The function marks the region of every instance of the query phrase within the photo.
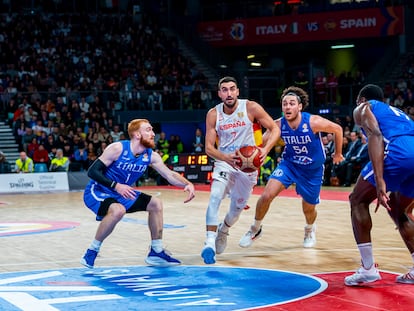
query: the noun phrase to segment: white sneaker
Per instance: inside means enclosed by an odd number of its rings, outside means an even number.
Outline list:
[[[400,283],[409,284],[414,284],[414,267],[410,269],[410,271],[405,274],[402,274],[396,277],[396,282]]]
[[[210,245],[210,244],[206,242],[203,249],[201,253],[201,257],[203,258],[205,264],[214,264],[216,261],[215,256],[216,252],[215,249],[215,245]]]
[[[229,234],[222,231],[221,232],[221,228],[225,225],[222,223],[221,223],[218,228],[217,235],[215,242],[216,253],[219,254],[223,253],[227,245],[227,237]]]
[[[357,286],[376,281],[381,279],[381,277],[378,270],[377,269],[376,264],[373,264],[370,269],[366,269],[362,266],[353,274],[349,276],[345,277],[344,281],[345,285],[350,286]]]
[[[239,244],[240,247],[246,248],[250,247],[255,240],[261,237],[262,233],[262,227],[261,225],[258,231],[255,230],[257,229],[252,226],[251,226],[250,230],[240,239]]]
[[[316,242],[316,226],[315,224],[310,228],[307,227],[309,226],[305,226],[305,230],[303,246],[305,248],[311,248],[315,246]]]

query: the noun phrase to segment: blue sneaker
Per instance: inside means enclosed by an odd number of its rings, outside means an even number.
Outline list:
[[[170,256],[170,253],[167,251],[165,249],[158,253],[154,251],[152,247],[146,259],[145,260],[146,263],[153,266],[169,266],[178,265],[182,263],[178,260]]]
[[[85,266],[92,269],[94,266],[94,262],[98,254],[98,252],[94,250],[88,249],[87,250],[85,254],[81,260],[80,263]]]
[[[203,249],[201,255],[201,256],[203,259],[205,264],[214,264],[216,261],[215,257],[216,253],[213,247],[210,246],[206,244]]]

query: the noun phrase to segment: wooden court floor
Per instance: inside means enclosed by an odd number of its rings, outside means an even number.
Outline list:
[[[250,209],[243,212],[237,224],[231,229],[228,241],[228,246],[224,254],[217,256],[217,265],[261,268],[287,270],[302,273],[323,273],[355,270],[359,265],[359,255],[353,238],[349,213],[349,205],[345,199],[351,188],[330,188],[323,190],[321,203],[318,207],[317,234],[317,246],[311,250],[302,248],[304,219],[301,209],[301,201],[292,190],[286,190],[273,202],[270,210],[263,224],[263,236],[248,249],[239,248],[238,243],[241,236],[246,232],[253,220],[255,203],[262,188],[258,187],[249,200]],[[93,214],[83,205],[82,192],[62,192],[58,193],[15,194],[0,196],[0,241],[2,251],[0,257],[0,273],[6,272],[81,267],[79,261],[85,250],[93,239],[97,225]],[[197,188],[196,198],[187,204],[183,203],[187,193],[174,187],[142,187],[142,191],[160,197],[164,203],[164,245],[179,259],[186,265],[203,265],[200,255],[205,235],[205,213],[208,202],[208,186],[203,185]],[[144,260],[147,254],[150,240],[149,232],[146,224],[147,214],[143,212],[126,215],[103,245],[101,252],[95,263],[97,267],[104,266],[144,265]],[[387,214],[385,209],[381,209],[372,215],[374,227],[372,232],[375,258],[381,270],[399,273],[405,272],[412,265],[411,258]],[[72,222],[76,224],[72,229],[35,234],[1,236],[1,232],[7,224],[33,222]],[[222,219],[230,201],[226,198],[221,205],[220,214]],[[324,194],[329,194],[329,199],[323,199]]]

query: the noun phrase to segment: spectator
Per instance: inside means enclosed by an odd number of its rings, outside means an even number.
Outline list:
[[[72,171],[76,171],[87,170],[89,166],[89,163],[88,152],[85,146],[86,145],[80,146],[75,150],[72,162],[70,164],[70,170]]]
[[[110,133],[110,134],[112,137],[114,142],[118,141],[120,140],[120,136],[124,133],[120,130],[120,126],[119,125],[115,125],[114,124],[113,129]]]
[[[15,163],[16,167],[16,172],[19,173],[32,173],[34,170],[34,165],[33,160],[29,157],[27,156],[26,152],[22,151],[21,153],[20,151],[20,156],[16,161]]]
[[[200,128],[197,128],[195,132],[195,136],[193,140],[193,152],[197,153],[201,153],[204,152],[205,138]]]
[[[169,139],[168,142],[169,145],[168,150],[168,154],[173,154],[177,153],[177,144],[176,135],[171,134]]]
[[[322,141],[325,153],[326,158],[325,159],[325,167],[324,174],[323,185],[327,186],[330,185],[331,172],[333,167],[333,161],[332,156],[334,152],[334,145],[333,136],[330,132],[328,135],[322,137]],[[330,137],[327,136],[330,135]]]
[[[391,103],[391,105],[400,109],[403,109],[404,103],[404,97],[402,92],[398,92],[397,96],[396,97]]]
[[[47,139],[45,143],[44,144],[45,149],[50,153],[51,152],[53,148],[57,148],[57,144],[54,138],[54,136],[55,135],[51,134],[47,136]]]
[[[347,150],[345,154],[345,158],[342,162],[337,165],[334,166],[335,174],[343,184],[341,186],[348,187],[351,185],[350,180],[346,180],[346,175],[347,165],[351,162],[353,157],[356,157],[357,154],[361,145],[361,141],[358,136],[359,135],[355,132],[351,132],[350,137],[351,141],[349,142]]]
[[[327,81],[328,99],[328,103],[331,105],[336,105],[337,103],[337,95],[338,81],[336,76],[333,70],[330,70],[328,74]]]
[[[206,87],[204,87],[201,92],[200,96],[202,103],[203,108],[208,109],[210,109],[212,105],[212,94],[210,90]]]
[[[184,146],[179,135],[175,135],[176,145],[176,152],[179,153],[183,153],[184,151]]]
[[[156,90],[153,90],[149,95],[147,100],[148,106],[152,111],[156,111],[157,106],[160,111],[163,111],[162,94]]]
[[[57,148],[55,159],[54,157],[51,161],[51,165],[50,166],[49,171],[54,172],[63,172],[68,171],[69,166],[70,162],[68,157],[64,156],[63,151],[60,147],[58,150]]]
[[[315,104],[318,106],[321,106],[326,104],[326,90],[327,92],[326,85],[327,81],[325,76],[323,75],[322,71],[318,71],[314,81]]]
[[[28,149],[28,145],[33,142],[33,138],[36,138],[37,140],[37,136],[36,136],[31,128],[27,127],[23,136],[22,137],[22,143],[23,149],[26,153]]]
[[[33,157],[34,152],[38,149],[39,145],[37,139],[37,137],[33,137],[31,142],[28,144],[27,149],[27,154],[30,158],[34,158]]]
[[[99,127],[98,136],[98,137],[101,142],[103,141],[107,141],[109,136],[111,136],[112,139],[112,137],[107,131],[105,127],[101,126],[103,127]]]
[[[69,159],[69,160],[73,158],[74,152],[73,141],[65,140],[65,141],[62,151],[63,149],[63,155]]]
[[[38,149],[35,150],[33,154],[33,160],[35,164],[41,163],[45,163],[49,168],[49,153],[45,148],[43,144],[39,144]]]
[[[10,173],[10,165],[6,158],[6,157],[2,151],[0,151],[0,174],[5,173]]]
[[[161,132],[158,140],[156,144],[156,150],[157,150],[162,153],[161,156],[168,154],[169,150],[169,143],[167,139],[166,138],[166,134],[165,132]]]
[[[88,143],[87,149],[88,161],[88,168],[97,158],[97,157],[101,155],[106,147],[108,145],[106,141],[102,141],[104,142],[101,142],[101,146],[98,150],[94,148],[94,146],[92,143]]]
[[[349,185],[353,182],[355,181],[355,177],[359,175],[360,172],[365,165],[369,160],[368,147],[366,136],[362,134],[360,138],[361,142],[355,155],[351,157],[347,164],[346,165],[346,169],[345,182],[344,186],[348,186]]]
[[[306,76],[304,72],[301,70],[300,69],[297,73],[296,77],[294,79],[293,84],[296,86],[301,88],[307,92],[309,92],[309,81]]]

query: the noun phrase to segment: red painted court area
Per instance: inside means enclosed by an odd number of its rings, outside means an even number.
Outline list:
[[[348,270],[347,272],[341,272],[325,274],[314,274],[328,283],[328,288],[323,292],[315,296],[299,301],[263,309],[264,310],[294,311],[299,310],[305,311],[324,310],[359,311],[396,311],[411,310],[414,306],[414,286],[412,285],[395,283],[396,274],[381,272],[382,280],[375,282],[368,286],[354,287],[345,286],[343,282],[344,277],[350,274]]]

